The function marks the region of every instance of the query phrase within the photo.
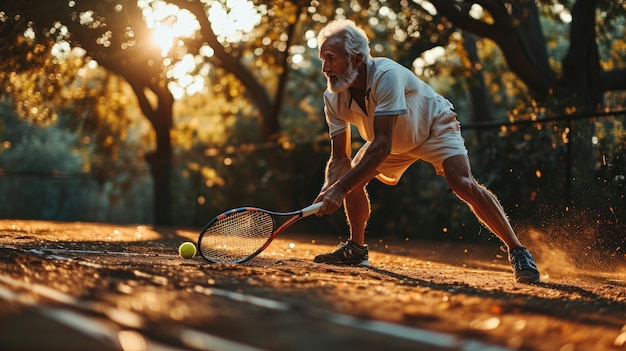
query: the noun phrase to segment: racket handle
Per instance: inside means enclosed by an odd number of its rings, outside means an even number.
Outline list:
[[[302,214],[302,217],[306,217],[310,215],[314,214],[318,212],[323,203],[322,202],[318,202],[318,203],[313,204],[301,210]]]

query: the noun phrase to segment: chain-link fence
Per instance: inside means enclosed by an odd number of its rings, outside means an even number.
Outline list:
[[[475,177],[498,196],[516,228],[567,228],[569,235],[583,236],[591,245],[619,251],[625,248],[626,177],[626,111],[586,116],[568,116],[477,125],[464,125],[463,130]],[[196,152],[185,152],[175,157],[173,187],[173,217],[179,225],[200,226],[215,214],[232,207],[251,205],[278,210],[292,210],[306,205],[314,199],[323,182],[323,173],[329,150],[326,140],[314,144],[253,145],[216,150],[201,149]],[[5,169],[0,171],[0,189],[3,199],[0,209],[0,217],[63,220],[147,223],[152,221],[152,187],[148,169],[115,170],[107,177],[84,174],[29,172]],[[470,240],[492,239],[492,235],[482,228],[468,208],[451,193],[443,177],[436,176],[431,166],[420,162],[410,168],[397,186],[389,187],[374,180],[368,188],[372,200],[373,214],[368,227],[370,236],[396,236],[406,238]],[[299,229],[346,234],[347,228],[340,212]]]

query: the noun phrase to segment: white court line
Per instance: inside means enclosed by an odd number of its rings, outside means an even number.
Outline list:
[[[244,302],[253,305],[269,309],[284,311],[287,311],[291,309],[290,305],[286,303],[269,299],[226,290],[214,288],[208,288],[196,285],[193,291],[209,296],[220,296],[239,302]]]
[[[431,347],[462,351],[513,351],[513,350],[495,345],[491,345],[476,341],[461,339],[453,335],[400,325],[388,322],[368,320],[340,314],[328,313],[329,320],[338,324],[354,328],[404,339],[427,345]]]
[[[16,250],[58,260],[72,260],[72,258],[57,256],[54,254],[66,253],[89,255],[110,255],[117,256],[115,255],[124,256],[163,257],[169,258],[174,257],[179,257],[178,253],[168,254],[142,253],[123,251],[107,251],[105,250],[101,251],[95,250],[73,249],[46,248],[42,249],[26,249],[14,246],[15,245],[2,245],[0,248]],[[173,248],[174,252],[177,249]]]
[[[69,253],[91,255],[111,255],[134,256],[157,257],[167,257],[178,256],[178,254],[165,254],[145,253],[128,252],[120,251],[101,251],[93,250],[71,249],[64,249],[47,248],[43,249],[35,249],[25,250],[21,249],[22,251],[32,253],[43,256],[48,252],[57,254],[62,253]]]

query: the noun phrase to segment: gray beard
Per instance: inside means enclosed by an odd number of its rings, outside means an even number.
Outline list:
[[[351,85],[356,79],[358,75],[358,71],[354,69],[350,61],[347,71],[342,75],[335,76],[331,77],[327,77],[327,87],[329,91],[335,94],[339,93],[348,89]]]

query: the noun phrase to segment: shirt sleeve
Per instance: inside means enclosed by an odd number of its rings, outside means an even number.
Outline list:
[[[342,133],[346,131],[348,124],[347,122],[338,118],[337,115],[332,107],[332,105],[326,96],[324,96],[325,103],[324,110],[326,119],[329,129],[329,133],[331,138]]]
[[[376,105],[374,116],[407,114],[407,107],[404,88],[404,77],[401,72],[396,69],[390,69],[383,73],[375,86],[372,86],[373,93],[371,98],[375,99]]]

